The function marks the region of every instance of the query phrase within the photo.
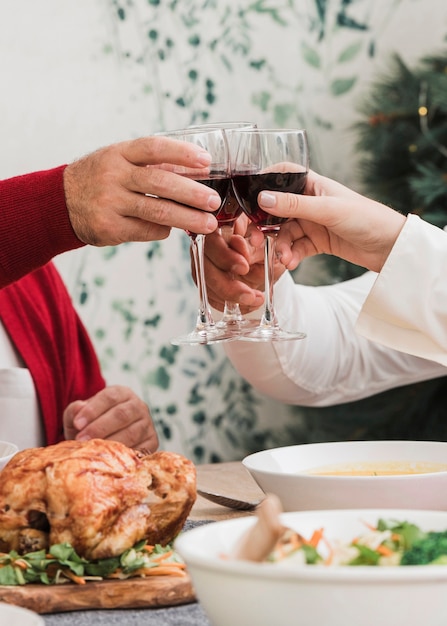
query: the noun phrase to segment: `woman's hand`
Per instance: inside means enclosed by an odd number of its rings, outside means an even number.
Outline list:
[[[282,225],[278,238],[276,247],[277,253],[285,267],[293,270],[304,258],[322,253],[334,255],[371,270],[379,272],[388,256],[405,222],[405,216],[386,206],[365,197],[328,178],[319,175],[310,171],[303,195],[266,191],[259,194],[258,203],[266,211],[274,215],[289,218],[290,221]]]

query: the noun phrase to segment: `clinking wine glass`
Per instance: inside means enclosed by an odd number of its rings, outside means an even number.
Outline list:
[[[263,341],[279,341],[301,339],[306,336],[304,332],[285,330],[279,326],[274,305],[274,267],[276,236],[282,223],[287,220],[266,213],[259,206],[257,200],[259,193],[264,190],[298,193],[302,192],[305,186],[309,165],[308,145],[305,130],[283,129],[244,129],[237,132],[237,151],[232,160],[232,184],[237,198],[247,216],[265,235],[265,302],[263,316],[257,328],[242,334],[240,340]]]
[[[220,233],[228,245],[228,243],[234,231],[234,225],[243,210],[234,193],[233,185],[231,183],[228,187],[227,193],[222,205],[216,215]],[[249,329],[257,327],[259,321],[252,319],[248,319],[243,315],[237,302],[225,301],[222,317],[216,324],[218,328],[233,332],[239,334]],[[238,121],[218,122],[191,126],[188,128],[199,129],[221,128],[225,132],[230,153],[230,157],[237,147],[237,139],[234,132],[243,129],[254,129],[258,127],[254,122]]]
[[[193,169],[189,170],[184,167],[172,169],[184,176],[188,176],[212,188],[218,192],[223,202],[231,183],[230,172],[230,160],[227,140],[223,131],[218,128],[209,129],[193,128],[170,131],[161,134],[182,141],[187,141],[200,146],[210,153],[212,161],[206,174]],[[186,231],[189,236],[196,276],[196,281],[199,294],[199,305],[195,328],[190,333],[173,338],[170,342],[175,345],[189,344],[189,345],[214,343],[236,339],[234,333],[224,329],[217,328],[212,315],[208,299],[204,273],[204,245],[205,235]],[[213,213],[217,215],[219,209]]]

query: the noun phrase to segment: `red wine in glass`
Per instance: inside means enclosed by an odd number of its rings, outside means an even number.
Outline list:
[[[259,193],[264,190],[272,190],[293,193],[301,193],[304,189],[306,182],[307,172],[269,172],[265,173],[240,175],[234,175],[232,181],[235,193],[245,213],[256,226],[261,230],[278,230],[280,225],[288,219],[271,215],[262,210],[259,206],[257,200]]]
[[[222,205],[217,214],[215,213],[216,218],[220,227],[228,225],[228,226],[232,226],[242,212],[242,207],[237,199],[232,185],[230,181],[226,195]]]
[[[231,183],[231,177],[221,177],[223,178],[203,179],[195,179],[199,182],[206,185],[216,191],[219,195],[222,201],[221,207],[212,213],[218,219],[219,225],[221,224],[219,216],[223,213],[225,205],[227,204],[227,199],[229,195],[229,190],[232,188]],[[186,229],[187,234],[191,237],[195,237],[196,234]]]

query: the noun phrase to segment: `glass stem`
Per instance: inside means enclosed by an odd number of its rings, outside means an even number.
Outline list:
[[[239,304],[237,302],[225,301],[224,306],[223,314],[221,322],[225,324],[230,322],[236,323],[242,321],[243,319]],[[222,236],[227,245],[232,236],[234,231],[234,223],[220,225],[220,231]],[[234,274],[231,278],[234,279]]]
[[[204,252],[205,234],[198,234],[191,238],[191,246],[194,262],[197,286],[199,293],[199,307],[196,325],[197,330],[214,328],[215,324],[212,316],[207,294],[204,271]]]
[[[275,232],[265,232],[264,252],[265,262],[265,299],[264,312],[260,324],[261,327],[274,328],[278,327],[274,306],[274,288],[274,264],[275,256],[276,234]]]

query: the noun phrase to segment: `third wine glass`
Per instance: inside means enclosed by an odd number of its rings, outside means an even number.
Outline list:
[[[273,272],[274,268],[276,236],[284,219],[273,216],[263,211],[257,202],[258,194],[264,190],[270,190],[294,193],[301,193],[305,186],[309,163],[307,138],[305,130],[283,129],[244,129],[237,132],[238,147],[232,165],[232,182],[236,196],[247,216],[265,235],[265,302],[263,316],[257,328],[242,335],[241,340],[264,341],[279,341],[305,338],[305,333],[298,331],[288,331],[279,326],[274,305]]]

